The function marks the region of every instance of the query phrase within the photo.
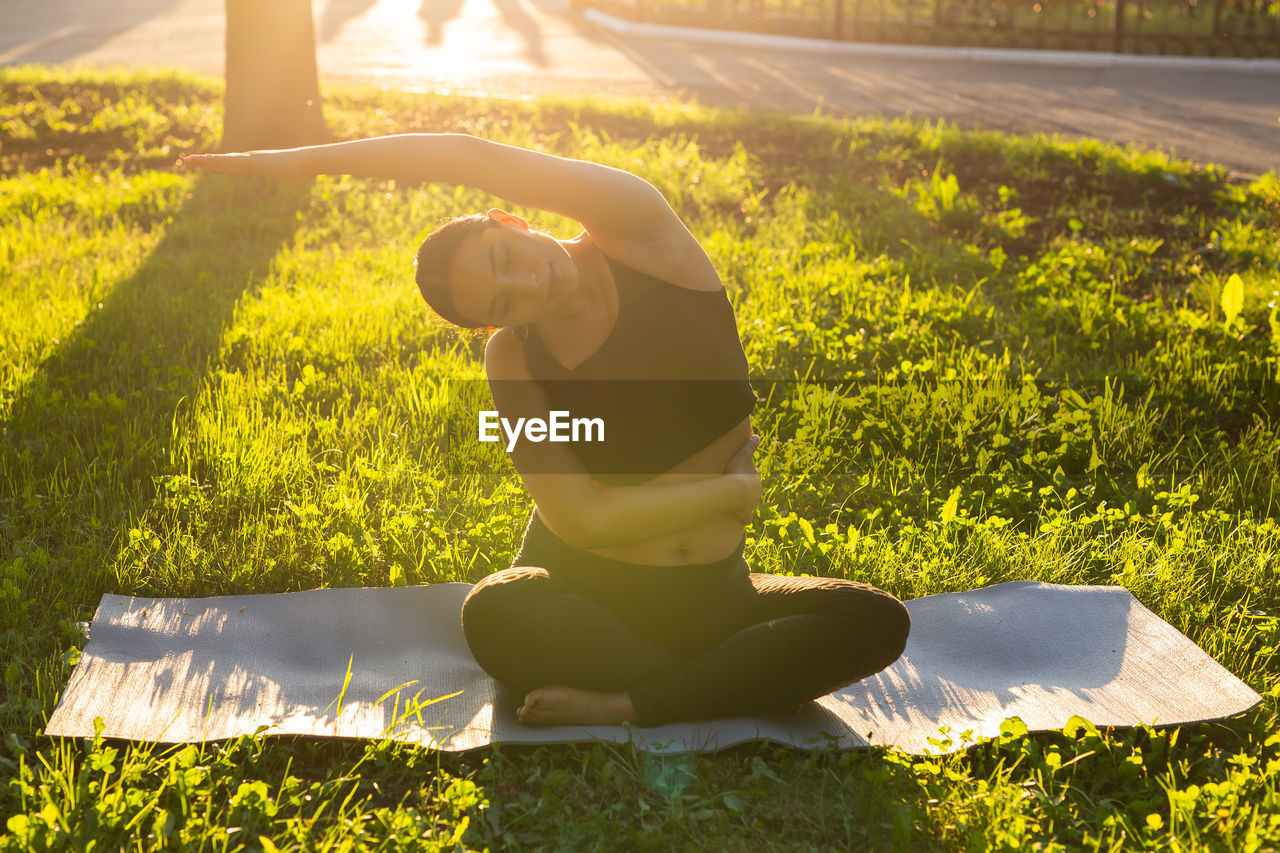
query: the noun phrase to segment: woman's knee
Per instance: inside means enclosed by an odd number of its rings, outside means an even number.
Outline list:
[[[878,618],[886,653],[889,657],[887,665],[900,657],[904,650],[910,633],[911,623],[909,611],[902,601],[886,593],[885,600],[880,603],[881,612]]]
[[[492,656],[492,651],[518,638],[520,615],[536,612],[536,603],[532,600],[548,574],[542,569],[520,567],[503,570],[487,576],[475,585],[464,600],[461,612],[461,620],[465,638],[473,653],[481,663]]]
[[[905,649],[911,626],[910,614],[904,603],[888,592],[860,584],[860,589],[850,592],[843,611],[845,629],[852,635],[849,647],[850,656],[862,669],[871,666],[877,671],[886,668],[899,658]]]

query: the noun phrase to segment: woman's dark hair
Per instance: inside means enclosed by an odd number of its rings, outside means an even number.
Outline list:
[[[444,319],[458,327],[473,329],[489,325],[480,321],[463,319],[454,304],[448,281],[448,270],[461,243],[469,237],[500,224],[484,214],[474,214],[451,219],[438,227],[422,242],[416,257],[416,281],[424,299],[431,308]]]

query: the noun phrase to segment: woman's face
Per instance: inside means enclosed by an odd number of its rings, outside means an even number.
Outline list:
[[[576,265],[565,248],[549,234],[532,230],[522,218],[499,211],[490,211],[490,217],[500,223],[466,239],[459,247],[449,268],[448,281],[454,306],[463,317],[489,326],[524,326],[555,314],[565,306],[577,289],[578,273]]]

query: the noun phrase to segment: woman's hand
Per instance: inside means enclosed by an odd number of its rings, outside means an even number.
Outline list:
[[[746,524],[750,523],[762,498],[762,486],[760,474],[753,461],[753,454],[760,441],[760,436],[753,434],[748,439],[730,459],[725,467],[725,475],[736,478],[741,484],[742,500],[738,507],[731,511]]]
[[[185,167],[219,172],[261,175],[296,182],[312,177],[315,173],[303,164],[303,149],[286,149],[282,150],[267,150],[222,154],[196,154],[183,157],[181,161]]]

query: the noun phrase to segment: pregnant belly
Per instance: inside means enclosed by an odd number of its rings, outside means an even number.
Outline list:
[[[745,526],[733,513],[709,517],[682,529],[645,541],[595,550],[592,552],[613,559],[644,565],[673,565],[710,563],[721,559],[734,552],[743,539]],[[745,418],[728,432],[700,451],[649,482],[655,484],[715,475],[704,473],[711,471],[723,471],[728,462],[750,436],[750,418]]]

